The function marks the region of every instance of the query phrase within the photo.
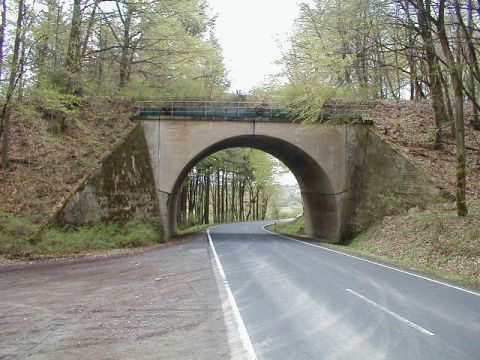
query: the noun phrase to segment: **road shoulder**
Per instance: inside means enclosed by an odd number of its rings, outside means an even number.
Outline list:
[[[229,359],[229,350],[221,303],[205,234],[193,234],[188,241],[174,242],[162,248],[137,254],[58,265],[53,264],[24,268],[2,273],[0,277],[0,316],[2,324],[0,331],[0,358],[8,358],[17,356],[38,359],[66,358],[90,358],[101,359],[124,358],[149,359]]]

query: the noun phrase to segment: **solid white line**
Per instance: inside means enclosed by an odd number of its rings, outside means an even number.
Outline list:
[[[417,274],[407,271],[373,261],[363,258],[339,251],[322,246],[303,241],[285,236],[271,231],[265,228],[265,227],[269,225],[264,225],[262,229],[272,234],[297,242],[310,246],[312,246],[320,249],[338,254],[372,264],[395,271],[415,277],[424,280],[432,282],[438,284],[461,291],[472,295],[480,297],[480,293],[475,292],[458,286],[453,285],[437,280],[433,279]]]
[[[211,237],[210,233],[210,229],[207,229],[207,233],[209,242],[215,261],[217,267],[225,288],[231,308],[233,312],[241,342],[245,351],[247,354],[247,359],[256,360],[257,358],[252,344],[239,310],[232,292],[230,287],[225,273],[222,266]]]
[[[436,335],[435,334],[429,331],[407,319],[399,315],[388,309],[360,294],[350,289],[344,289],[347,291],[361,299],[366,302],[372,305],[378,309],[390,315],[411,327],[425,334],[432,336]]]

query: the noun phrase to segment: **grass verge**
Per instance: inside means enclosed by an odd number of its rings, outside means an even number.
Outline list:
[[[215,224],[203,224],[201,225],[195,225],[184,229],[178,230],[177,229],[177,234],[180,235],[184,235],[193,233],[204,230],[205,229],[214,225]]]
[[[97,224],[69,229],[47,228],[41,229],[39,225],[33,223],[26,218],[16,215],[0,213],[0,256],[7,258],[27,258],[60,255],[74,255],[109,250],[149,246],[161,243],[161,239],[155,225],[147,221],[133,220],[121,226],[115,223],[105,224]]]
[[[398,265],[426,272],[452,280],[470,286],[480,287],[480,213],[476,212],[466,217],[459,218],[454,211],[424,211],[416,213],[409,213],[404,215],[385,218],[379,223],[357,237],[349,244],[340,247]]]
[[[269,230],[280,233],[280,234],[297,236],[304,234],[305,227],[304,220],[303,216],[301,216],[296,218],[292,221],[282,222],[276,222],[268,227]]]

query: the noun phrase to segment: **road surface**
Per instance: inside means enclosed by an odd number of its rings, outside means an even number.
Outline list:
[[[228,359],[230,351],[228,344],[222,310],[207,243],[204,234],[190,236],[189,241],[175,242],[157,250],[131,255],[71,263],[35,265],[13,269],[4,266],[0,268],[0,359],[68,360],[73,359],[99,360],[108,359],[197,360]]]
[[[445,359],[480,359],[480,295],[419,276],[303,242],[296,241],[267,232],[262,227],[266,222],[220,225],[209,230],[211,244],[217,257],[217,266],[221,267],[225,277],[224,286],[228,287],[238,312],[230,321],[230,328],[243,343],[245,357],[264,359]]]

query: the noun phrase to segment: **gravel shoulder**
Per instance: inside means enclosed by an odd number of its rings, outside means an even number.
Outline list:
[[[37,359],[123,359],[127,358],[144,359],[224,359],[230,357],[222,309],[205,234],[194,234],[179,242],[174,242],[162,248],[137,254],[110,258],[89,260],[84,262],[19,267],[0,274],[0,359],[28,358]]]

